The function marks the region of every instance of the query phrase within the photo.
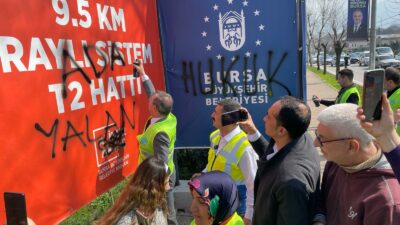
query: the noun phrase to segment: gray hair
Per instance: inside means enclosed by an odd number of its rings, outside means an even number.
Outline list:
[[[361,127],[360,122],[356,116],[357,114],[357,105],[349,103],[339,104],[333,105],[325,109],[318,115],[317,120],[321,123],[327,126],[332,129],[333,134],[338,138],[355,138],[359,140],[361,145],[361,149],[364,149],[369,143],[375,139]]]
[[[155,94],[155,99],[154,97],[153,103],[156,107],[158,112],[162,115],[168,115],[172,110],[173,104],[173,100],[171,95],[163,91],[157,91]]]
[[[236,100],[228,98],[220,100],[217,104],[223,107],[222,113],[223,112],[228,112],[236,110],[238,110],[242,107],[241,106]]]

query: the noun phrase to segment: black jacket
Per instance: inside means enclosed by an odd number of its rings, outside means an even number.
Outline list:
[[[255,198],[254,213],[252,223],[255,225],[302,225],[311,224],[316,202],[316,192],[319,191],[320,158],[314,146],[311,138],[307,133],[294,140],[283,148],[270,160],[266,160],[266,155],[273,152],[274,141],[268,144],[263,136],[251,144],[260,157],[258,164],[258,168],[255,180],[254,191]]]

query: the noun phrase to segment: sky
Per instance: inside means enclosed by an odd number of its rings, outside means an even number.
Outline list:
[[[400,0],[377,0],[377,18],[376,23],[378,27],[386,28],[394,24],[400,25]]]

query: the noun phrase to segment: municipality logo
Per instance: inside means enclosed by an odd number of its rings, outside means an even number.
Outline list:
[[[201,18],[203,23],[203,29],[201,33],[202,41],[205,45],[205,50],[216,56],[220,61],[221,57],[221,50],[225,50],[231,52],[235,52],[245,47],[245,56],[250,58],[251,50],[255,51],[257,48],[262,46],[261,36],[263,37],[266,26],[260,21],[265,21],[265,17],[262,19],[262,10],[248,0],[224,0],[215,5],[210,6],[208,13]]]
[[[223,48],[229,51],[235,51],[241,48],[245,42],[246,38],[245,25],[245,18],[242,9],[240,14],[235,11],[230,11],[221,16],[221,13],[219,13],[219,39],[221,44]]]

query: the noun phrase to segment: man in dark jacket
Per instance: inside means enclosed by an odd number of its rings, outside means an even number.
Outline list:
[[[258,225],[303,225],[310,224],[312,219],[315,202],[315,196],[319,186],[319,177],[320,173],[319,158],[318,154],[313,145],[311,137],[306,132],[310,123],[311,115],[310,108],[301,100],[288,96],[286,96],[275,102],[269,109],[264,119],[266,134],[272,138],[269,144],[256,128],[249,114],[249,120],[240,123],[243,129],[248,135],[249,141],[260,158],[254,186],[255,201],[253,219],[253,224]]]

